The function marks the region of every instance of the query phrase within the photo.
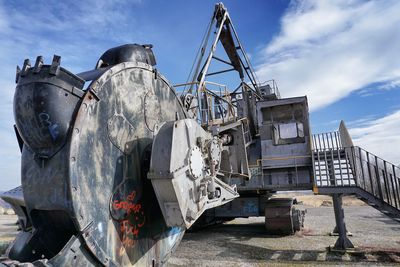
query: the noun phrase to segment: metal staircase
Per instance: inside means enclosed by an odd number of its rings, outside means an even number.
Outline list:
[[[314,185],[319,194],[332,194],[337,193],[356,194],[367,203],[384,212],[389,213],[394,216],[400,216],[400,168],[357,146],[353,146],[351,140],[345,140],[348,133],[343,123],[342,129],[336,132],[317,134],[313,136],[313,151]]]
[[[340,127],[338,131],[313,135],[312,141],[313,147],[313,154],[314,192],[318,194],[332,195],[334,203],[335,216],[336,220],[336,229],[339,233],[339,238],[334,247],[337,249],[343,249],[352,248],[353,246],[346,236],[346,228],[344,222],[344,215],[341,197],[344,194],[354,194],[373,207],[390,216],[400,218],[400,168],[361,148],[353,145],[351,138],[343,122],[341,122]]]
[[[324,150],[314,150],[313,156],[314,178],[314,184],[319,194],[332,194],[336,193],[355,194],[367,203],[383,212],[391,215],[400,217],[400,169],[394,165],[359,147],[354,146],[342,148],[332,148]]]

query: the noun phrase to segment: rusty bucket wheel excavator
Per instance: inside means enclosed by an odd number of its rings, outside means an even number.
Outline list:
[[[91,72],[75,75],[60,67],[57,56],[51,65],[43,65],[40,57],[32,69],[26,61],[19,76],[15,96],[15,114],[17,131],[23,141],[22,152],[22,186],[25,205],[22,209],[27,226],[18,236],[10,250],[9,257],[22,262],[42,262],[57,266],[71,263],[75,266],[97,264],[128,266],[132,264],[145,265],[161,265],[182,237],[185,229],[179,226],[171,227],[166,225],[150,182],[147,177],[150,165],[151,148],[155,132],[162,123],[186,117],[180,101],[171,85],[153,66],[155,62],[150,46],[126,45],[108,50],[99,60],[98,68]],[[87,89],[83,90],[84,82],[91,82]]]
[[[337,132],[311,135],[307,97],[281,98],[276,83],[272,80],[263,83],[259,82],[226,8],[222,3],[217,3],[187,82],[173,86],[155,69],[156,62],[151,45],[127,44],[107,50],[99,59],[94,70],[74,74],[60,66],[61,58],[56,55],[48,66],[40,55],[33,66],[27,59],[21,68],[17,67],[14,103],[15,131],[21,151],[21,187],[2,193],[1,198],[10,203],[18,216],[20,231],[8,248],[6,257],[0,258],[0,266],[93,266],[163,266],[179,244],[182,237],[187,229],[199,228],[240,217],[264,216],[266,231],[272,233],[291,234],[303,228],[305,211],[297,208],[295,198],[279,198],[278,191],[311,190],[318,194],[328,194],[333,196],[337,232],[339,237],[333,249],[343,250],[354,246],[347,237],[341,198],[343,194],[357,194],[369,203],[396,216],[400,215],[400,172],[399,168],[354,145],[343,122]],[[234,91],[212,78],[234,73],[239,75],[228,76],[229,86],[239,84]],[[216,66],[229,68],[219,70]]]
[[[223,182],[218,172],[221,154],[222,141],[201,127],[185,108],[175,90],[155,67],[156,63],[151,45],[128,44],[107,50],[99,59],[94,70],[73,74],[61,66],[61,58],[55,55],[51,64],[46,65],[42,56],[38,57],[32,67],[30,60],[25,60],[22,68],[17,67],[16,88],[14,99],[15,128],[22,153],[21,187],[3,194],[3,198],[11,204],[17,213],[21,230],[1,264],[8,266],[23,263],[45,266],[90,266],[94,265],[117,266],[162,266],[178,245],[186,229],[190,227],[205,210],[224,204],[238,196],[235,188]]]

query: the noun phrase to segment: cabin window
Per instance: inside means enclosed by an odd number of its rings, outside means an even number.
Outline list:
[[[283,124],[279,124],[279,133],[280,139],[283,139],[294,138],[298,136],[297,123],[287,123]]]
[[[304,128],[303,123],[299,122],[291,122],[289,123],[278,123],[274,125],[273,124],[273,129],[275,145],[298,143],[304,142]]]

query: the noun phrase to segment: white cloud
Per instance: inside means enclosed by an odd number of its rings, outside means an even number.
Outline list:
[[[137,27],[137,23],[132,14],[140,0],[133,1],[125,0],[111,1],[99,0],[75,2],[61,2],[37,1],[24,3],[22,8],[19,3],[0,1],[0,132],[0,189],[5,190],[20,184],[20,154],[13,128],[14,121],[12,104],[15,85],[15,69],[17,64],[21,65],[25,58],[30,58],[33,65],[36,56],[41,55],[45,56],[45,63],[49,63],[53,54],[58,54],[62,56],[62,65],[66,67],[71,71],[76,73],[93,67],[98,56],[113,45],[134,41],[141,42],[143,27]]]
[[[395,89],[400,89],[400,78],[398,79],[396,79],[377,84],[374,84],[365,88],[362,89],[357,92],[361,97],[367,97],[376,95],[381,94],[383,94],[388,91]]]
[[[393,81],[398,81],[400,77],[400,62],[397,57],[400,45],[400,15],[400,1],[293,1],[281,21],[281,31],[263,51],[264,63],[258,66],[257,74],[261,78],[266,80],[272,78],[277,80],[283,96],[308,95],[311,111],[332,103],[354,91],[373,83],[382,82],[389,84]]]
[[[400,154],[398,148],[400,148],[400,140],[399,136],[400,130],[400,110],[379,119],[373,120],[362,121],[361,125],[354,127],[350,127],[349,131],[353,139],[355,145],[359,146],[384,159],[397,165],[400,165]]]
[[[391,90],[397,88],[399,88],[400,86],[400,78],[393,80],[383,84],[382,85],[378,87],[378,89],[383,90]]]

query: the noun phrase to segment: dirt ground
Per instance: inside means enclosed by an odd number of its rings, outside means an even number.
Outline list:
[[[301,204],[308,207],[332,207],[333,205],[332,199],[330,196],[324,195],[302,195],[298,196],[294,194],[285,194],[285,197],[291,196],[296,197],[297,201]],[[344,196],[343,199],[343,206],[366,206],[368,205],[364,202],[353,196]]]
[[[2,215],[4,214],[0,215],[0,255],[3,255],[9,243],[14,239],[17,234],[17,224],[16,226],[17,216],[15,215]]]
[[[331,252],[326,248],[335,243],[337,237],[328,235],[334,229],[335,221],[331,198],[327,196],[299,195],[295,196],[300,203],[299,207],[306,209],[305,230],[292,236],[278,236],[268,235],[264,229],[264,217],[253,217],[246,219],[237,219],[227,223],[211,227],[195,232],[186,233],[176,252],[172,256],[166,265],[170,267],[191,266],[291,266],[295,265],[310,266],[400,266],[400,222],[389,217],[353,197],[344,197],[343,202],[347,227],[353,235],[350,239],[357,248],[353,251],[346,253]],[[7,244],[13,239],[17,232],[16,215],[0,215],[0,253],[4,253]]]
[[[293,236],[276,236],[268,235],[264,229],[264,218],[254,217],[246,219],[239,219],[220,225],[215,226],[196,232],[186,234],[177,250],[168,261],[168,267],[187,266],[290,266],[296,265],[305,266],[400,266],[400,222],[388,217],[354,197],[345,197],[343,201],[347,228],[353,235],[350,239],[357,248],[349,253],[330,252],[327,248],[335,243],[337,237],[329,235],[335,225],[334,215],[331,198],[327,196],[297,196],[298,201],[303,203],[299,206],[306,209],[305,230]]]

